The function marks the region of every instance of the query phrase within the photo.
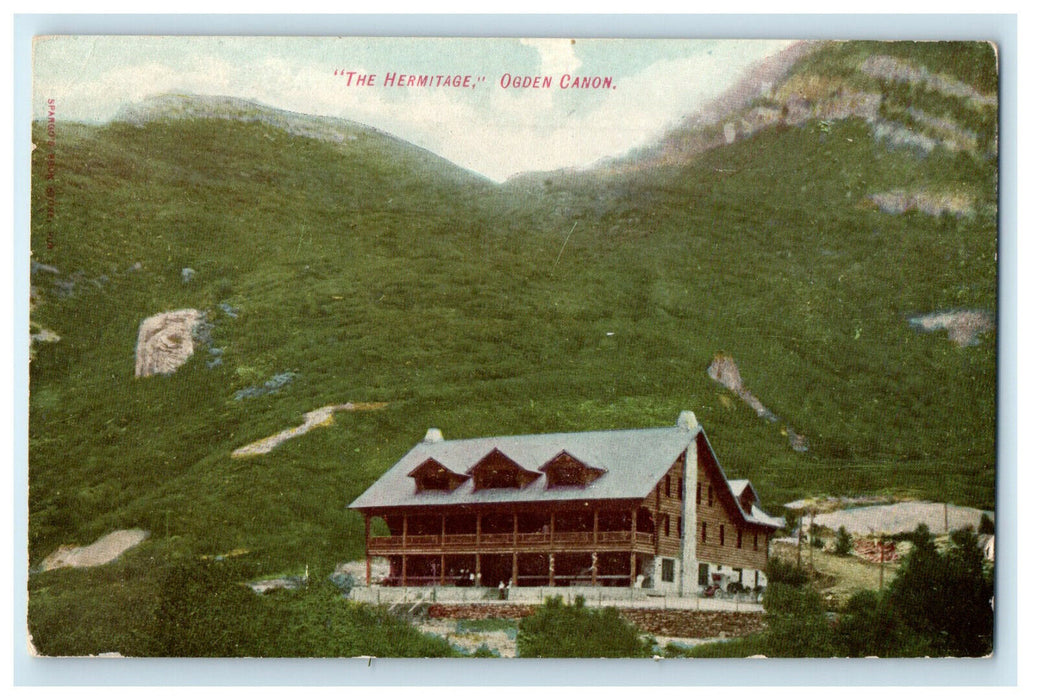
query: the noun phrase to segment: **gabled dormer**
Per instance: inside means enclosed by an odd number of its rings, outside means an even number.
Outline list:
[[[759,499],[754,488],[750,482],[746,480],[729,480],[728,482],[732,492],[736,499],[740,507],[744,513],[750,514],[753,506],[759,504]]]
[[[411,471],[408,476],[415,480],[416,492],[433,491],[451,492],[470,478],[466,475],[455,473],[433,458],[428,458]]]
[[[539,469],[545,474],[547,481],[547,488],[568,486],[569,487],[586,487],[604,474],[606,470],[590,466],[563,450]]]
[[[508,488],[521,489],[541,476],[538,472],[525,469],[498,449],[494,448],[466,472],[473,478],[474,490],[479,490],[493,488]]]

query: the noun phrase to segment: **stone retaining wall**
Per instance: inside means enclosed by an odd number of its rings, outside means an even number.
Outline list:
[[[674,637],[693,638],[741,637],[762,631],[765,627],[763,612],[730,612],[628,608],[618,610],[623,617],[641,629],[652,634]],[[452,619],[522,618],[534,614],[538,605],[509,604],[482,605],[478,604],[436,604],[428,606],[428,617]]]

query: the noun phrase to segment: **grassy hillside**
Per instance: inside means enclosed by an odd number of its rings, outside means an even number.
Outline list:
[[[72,609],[57,617],[50,601],[123,595],[154,612],[168,559],[246,550],[250,576],[310,570],[320,576],[363,553],[362,519],[344,508],[433,425],[449,437],[667,425],[685,408],[696,411],[730,476],[753,479],[769,508],[805,495],[887,492],[990,508],[994,505],[995,333],[966,348],[909,327],[909,316],[945,309],[996,310],[996,161],[982,144],[972,151],[902,147],[876,135],[874,125],[856,117],[771,127],[677,163],[498,186],[385,134],[346,122],[306,131],[264,107],[235,104],[233,115],[216,107],[152,110],[100,127],[59,124],[53,222],[47,219],[46,148],[36,149],[33,166],[33,258],[59,271],[35,270],[33,322],[62,336],[60,342],[36,345],[30,372],[30,562],[34,565],[61,543],[87,543],[115,528],[143,527],[153,534],[135,553],[132,577],[116,566],[90,573],[57,571],[30,577],[37,644],[50,653],[133,650],[132,637]],[[172,376],[134,379],[134,347],[142,318],[186,306],[207,312],[210,342]],[[386,401],[382,411],[348,413],[262,457],[231,459],[233,449],[300,423],[306,410],[347,401]],[[965,192],[973,203],[968,214],[885,213],[868,197],[897,189]],[[784,421],[768,424],[706,375],[717,351],[735,357],[747,387]],[[793,71],[841,70],[859,55],[838,45],[814,53]],[[918,104],[954,103],[941,118],[990,120],[990,111],[922,90]],[[869,88],[890,96],[888,122],[907,112],[899,83],[870,79]],[[236,400],[235,393],[289,371],[294,378],[277,392]],[[981,91],[991,90],[994,66],[979,59],[960,73]],[[898,56],[938,66],[933,47],[898,46]],[[795,453],[781,431],[786,423],[809,439],[810,451]],[[75,645],[60,630],[62,623],[77,630]]]

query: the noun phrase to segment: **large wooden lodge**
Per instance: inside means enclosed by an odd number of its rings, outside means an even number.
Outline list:
[[[389,559],[390,577],[381,583],[396,585],[566,586],[570,585],[635,586],[692,596],[720,573],[748,587],[762,585],[771,536],[784,523],[762,511],[759,498],[749,481],[727,479],[695,415],[686,410],[674,427],[664,428],[445,440],[435,428],[349,507],[364,514],[369,586],[373,556]],[[390,535],[372,536],[372,520],[383,519]]]

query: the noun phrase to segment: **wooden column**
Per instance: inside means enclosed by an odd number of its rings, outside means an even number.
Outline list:
[[[446,580],[445,579],[445,554],[441,552],[440,563],[440,584],[441,586],[445,585]]]
[[[636,506],[632,511],[631,536],[630,572],[630,585],[633,589],[636,579],[636,554],[635,549],[637,538],[637,518],[638,510]]]
[[[370,530],[370,515],[365,514],[364,518],[365,530],[365,548],[366,570],[366,585],[371,586],[371,557],[369,552]]]
[[[593,512],[593,534],[592,543],[598,543],[598,511],[596,508]]]
[[[555,524],[555,513],[553,510],[550,515],[549,545],[552,545],[554,540]]]
[[[552,551],[549,555],[548,563],[549,565],[548,573],[549,583],[549,587],[554,587],[555,560],[555,555]]]
[[[407,541],[407,514],[405,513],[402,517],[402,539],[403,547],[402,560],[401,585],[405,587],[407,586],[407,557],[406,553]]]
[[[479,549],[481,541],[481,528],[482,514],[477,512],[476,517],[476,544],[477,548],[475,570],[475,579],[474,586],[482,586],[481,577],[481,556],[479,552]]]
[[[518,514],[514,510],[513,515],[513,541],[512,564],[512,572],[511,583],[512,587],[518,587],[518,565],[517,561],[518,553]]]
[[[597,585],[598,554],[597,552],[592,552],[591,577],[591,585],[593,586]]]

